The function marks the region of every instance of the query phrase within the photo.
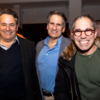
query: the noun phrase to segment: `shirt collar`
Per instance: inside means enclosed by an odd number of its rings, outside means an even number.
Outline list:
[[[62,40],[62,35],[57,41],[56,45],[60,45]],[[44,40],[44,44],[47,45],[48,45],[49,36]]]
[[[1,47],[6,50],[8,50],[12,45],[7,48],[2,44],[0,42],[0,47]],[[13,43],[13,44],[17,41],[19,45],[19,41],[17,35],[16,35],[15,39]],[[1,40],[1,36],[0,38]]]
[[[16,36],[14,41],[17,41],[19,45],[19,41],[17,35]]]
[[[15,43],[15,41],[17,41],[19,45],[19,41],[17,36],[17,34],[13,43]],[[1,36],[0,38],[1,40]],[[1,43],[0,42],[0,44],[1,44]]]

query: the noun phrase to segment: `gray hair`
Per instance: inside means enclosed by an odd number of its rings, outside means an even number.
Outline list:
[[[18,24],[18,16],[16,12],[11,9],[5,8],[3,9],[1,9],[0,12],[0,16],[4,14],[12,15],[15,19],[16,21],[17,26]]]
[[[63,15],[65,14],[59,11],[52,11],[48,14],[47,19],[48,17],[48,24],[50,20],[50,17],[53,15],[58,15],[62,17],[63,19],[63,27],[67,26],[66,25],[67,19],[65,15]]]
[[[77,20],[80,18],[85,17],[90,19],[92,23],[92,25],[95,31],[96,27],[96,24],[94,18],[93,18],[88,14],[82,13],[84,14],[82,14],[78,16],[74,19],[72,24],[71,31],[74,31],[76,19]]]

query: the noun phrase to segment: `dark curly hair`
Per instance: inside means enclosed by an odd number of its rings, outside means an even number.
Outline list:
[[[11,9],[5,8],[0,11],[0,16],[3,14],[8,14],[13,16],[16,20],[16,24],[18,25],[18,16],[16,12]]]

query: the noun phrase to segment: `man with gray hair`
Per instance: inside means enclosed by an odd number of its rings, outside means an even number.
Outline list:
[[[81,15],[75,18],[72,25],[72,30],[71,35],[73,40],[69,46],[64,51],[58,61],[59,61],[59,69],[56,80],[55,90],[54,94],[55,96],[55,100],[99,100],[100,98],[100,77],[99,79],[100,73],[100,51],[96,46],[94,43],[97,36],[97,32],[95,20],[89,15],[87,14],[81,14]]]
[[[64,49],[65,47],[69,45],[71,40],[62,36],[62,34],[65,30],[66,24],[66,19],[65,15],[61,12],[57,11],[53,11],[49,13],[48,18],[47,28],[48,34],[49,35],[46,39],[39,42],[36,47],[37,54],[36,55],[36,64],[38,69],[40,81],[40,85],[42,89],[45,100],[54,100],[54,93],[55,79],[58,68],[57,66],[58,62],[58,57],[59,59],[60,54]]]

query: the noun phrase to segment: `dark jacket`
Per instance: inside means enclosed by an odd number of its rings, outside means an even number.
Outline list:
[[[41,93],[40,94],[40,89],[37,75],[36,71],[35,62],[35,52],[36,54],[35,50],[35,46],[34,42],[30,41],[29,40],[18,37],[20,47],[21,51],[22,61],[23,70],[24,84],[23,84],[25,87],[26,96],[26,100],[42,100]]]
[[[58,61],[59,68],[56,79],[55,89],[54,93],[55,97],[55,100],[81,100],[80,95],[78,84],[77,79],[75,73],[75,54],[76,50],[74,46],[73,47],[73,42],[71,42],[71,43],[68,48],[67,46],[64,51],[61,55],[61,56]]]

